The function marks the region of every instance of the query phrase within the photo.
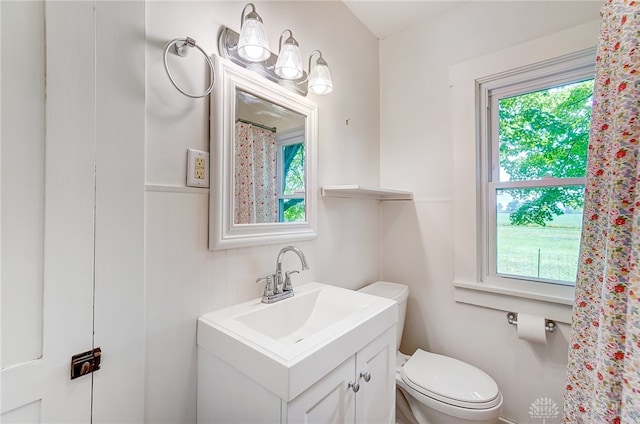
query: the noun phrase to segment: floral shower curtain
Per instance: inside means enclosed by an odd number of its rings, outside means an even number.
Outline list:
[[[609,423],[640,423],[640,184],[640,12],[640,2],[628,0],[608,0],[601,9],[601,31],[598,49],[586,184],[582,240],[570,342],[567,381],[565,396],[565,422],[590,424]]]
[[[278,221],[278,204],[276,182],[276,135],[274,130],[264,128],[242,121],[237,121],[235,129],[235,194],[234,192],[235,210],[234,222],[238,224],[259,223],[272,223]]]

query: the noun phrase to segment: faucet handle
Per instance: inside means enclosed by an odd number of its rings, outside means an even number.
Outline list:
[[[291,281],[290,275],[294,273],[299,273],[300,271],[295,270],[293,271],[286,271],[285,274],[285,281],[283,287],[283,291],[292,291],[293,289]]]
[[[275,295],[274,294],[274,288],[273,277],[272,275],[268,275],[268,276],[256,279],[256,283],[259,283],[263,281],[266,281],[265,289],[264,292],[263,297],[267,297]]]

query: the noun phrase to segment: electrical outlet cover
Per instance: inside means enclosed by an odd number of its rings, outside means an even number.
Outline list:
[[[187,186],[194,187],[209,187],[209,154],[208,152],[192,149],[188,149],[187,160]]]

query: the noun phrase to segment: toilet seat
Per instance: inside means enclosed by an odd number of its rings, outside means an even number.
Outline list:
[[[400,369],[400,376],[406,385],[425,396],[450,405],[470,409],[490,409],[501,403],[502,399],[496,383],[490,376],[479,369],[467,363],[449,357],[428,352],[418,349]]]

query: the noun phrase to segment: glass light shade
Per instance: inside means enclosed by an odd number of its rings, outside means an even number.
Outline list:
[[[302,77],[303,73],[303,68],[300,50],[297,43],[288,41],[293,39],[290,37],[281,49],[275,67],[274,72],[280,77],[284,79],[294,80]]]
[[[239,36],[238,47],[238,54],[244,59],[253,62],[261,62],[269,58],[271,55],[265,30],[263,25],[257,14],[251,12],[244,21]]]
[[[327,63],[320,57],[312,67],[311,67],[309,75],[308,90],[317,95],[322,95],[329,94],[332,90],[332,81],[330,72]]]

